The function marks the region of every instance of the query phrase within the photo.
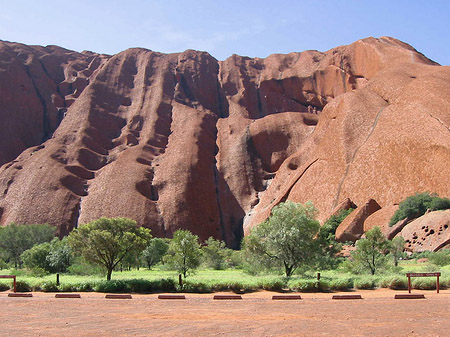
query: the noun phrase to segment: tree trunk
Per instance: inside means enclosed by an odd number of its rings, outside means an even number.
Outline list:
[[[107,281],[110,281],[111,279],[112,272],[112,268],[108,268],[107,275]]]
[[[285,270],[286,277],[290,277],[292,274],[293,266],[289,266],[285,263],[284,262]]]

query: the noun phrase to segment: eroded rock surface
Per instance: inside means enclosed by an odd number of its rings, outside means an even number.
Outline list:
[[[88,52],[78,53],[52,46],[42,47],[0,41],[0,166],[0,216],[0,224],[51,222],[63,236],[76,226],[101,216],[127,216],[150,228],[156,236],[169,236],[178,228],[190,229],[204,240],[211,236],[225,240],[229,246],[236,247],[245,232],[266,218],[274,206],[285,200],[300,202],[313,201],[323,222],[347,197],[360,206],[373,197],[382,207],[397,203],[415,192],[430,191],[448,197],[450,145],[450,69],[435,64],[406,44],[392,38],[369,38],[325,52],[310,51],[252,59],[235,55],[220,63],[207,53],[189,50],[175,54],[163,54],[140,48],[130,49],[113,56],[100,55]]]
[[[450,243],[450,210],[446,210],[442,211],[436,211],[428,213],[414,220],[406,225],[398,235],[403,237],[406,241],[405,248],[410,251],[426,251],[424,250],[436,251],[449,245]]]
[[[375,200],[371,199],[362,206],[358,207],[343,220],[336,230],[336,240],[341,242],[352,241],[354,242],[360,238],[365,233],[364,227],[364,223],[367,218],[372,214],[376,212],[382,208],[380,206]]]

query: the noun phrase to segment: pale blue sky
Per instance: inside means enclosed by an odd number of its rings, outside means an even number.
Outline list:
[[[0,0],[0,40],[43,45],[53,44],[79,51],[85,50],[113,54],[131,47],[141,47],[166,53],[194,49],[207,51],[219,60],[223,60],[234,53],[254,57],[265,57],[273,53],[284,53],[314,49],[323,51],[367,37],[391,36],[407,42],[430,58],[444,65],[450,65],[450,0],[392,0],[388,1],[344,0],[284,0],[238,1],[200,0],[196,1],[154,0],[99,1],[91,0],[63,1],[47,0]]]

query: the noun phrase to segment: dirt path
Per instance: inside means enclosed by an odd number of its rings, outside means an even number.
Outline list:
[[[156,295],[133,295],[133,300],[109,300],[104,298],[104,294],[94,293],[81,293],[82,299],[55,299],[52,293],[33,293],[33,298],[8,298],[6,293],[0,293],[0,336],[261,336],[450,336],[450,290],[441,291],[440,295],[430,291],[414,291],[426,295],[426,300],[393,300],[394,295],[401,292],[382,289],[373,291],[360,291],[354,292],[363,296],[363,300],[331,301],[332,294],[321,293],[301,294],[303,299],[299,301],[272,301],[271,296],[277,293],[259,292],[243,295],[243,300],[225,301],[212,300],[213,294],[186,294],[186,300],[158,300]]]

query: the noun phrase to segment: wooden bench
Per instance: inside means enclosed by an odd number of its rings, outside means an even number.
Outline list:
[[[435,272],[433,273],[407,273],[406,275],[408,278],[408,292],[411,293],[411,277],[435,277],[437,278],[436,283],[436,289],[438,294],[440,289],[439,282],[439,278],[441,275],[441,273],[439,272]]]

